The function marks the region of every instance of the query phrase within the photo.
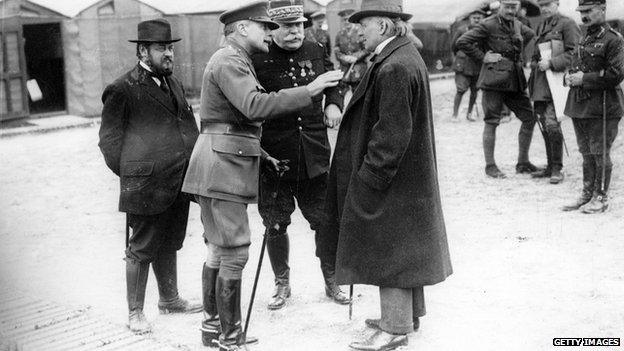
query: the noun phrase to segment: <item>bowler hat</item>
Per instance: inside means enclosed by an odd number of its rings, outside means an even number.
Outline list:
[[[295,23],[306,22],[308,18],[304,17],[303,0],[270,0],[268,8],[268,13],[271,20],[280,23]]]
[[[402,4],[402,0],[363,0],[361,6],[361,10],[355,13],[349,17],[349,22],[354,23],[358,23],[362,18],[376,16],[380,16],[393,18],[397,17],[404,21],[408,20],[413,16],[403,12]]]
[[[578,1],[579,5],[576,9],[576,11],[584,11],[589,10],[594,7],[598,5],[604,5],[606,4],[606,0],[580,0]]]
[[[140,22],[137,27],[138,34],[138,38],[135,40],[129,40],[129,42],[138,43],[170,43],[179,41],[182,39],[178,38],[173,39],[171,33],[171,27],[168,21],[164,19],[156,19],[154,20],[149,20]]]
[[[267,11],[267,1],[258,1],[226,11],[219,16],[219,21],[226,25],[241,20],[248,20],[268,24],[269,29],[273,30],[279,28],[279,25],[271,20],[268,16]]]

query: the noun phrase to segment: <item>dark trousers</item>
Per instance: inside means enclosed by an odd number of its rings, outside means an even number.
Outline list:
[[[189,201],[187,197],[180,193],[173,204],[162,213],[148,216],[132,214],[128,214],[128,221],[132,231],[126,251],[126,259],[133,260],[143,263],[147,263],[151,262],[158,257],[160,252],[175,252],[181,248],[185,237],[189,210]]]
[[[528,122],[535,121],[532,105],[527,93],[523,91],[513,92],[505,92],[490,90],[483,90],[482,97],[482,103],[485,117],[484,118],[484,122],[488,124],[499,125],[502,114],[503,105],[507,105],[522,122]]]

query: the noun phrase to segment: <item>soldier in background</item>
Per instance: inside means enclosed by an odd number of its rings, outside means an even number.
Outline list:
[[[529,81],[529,88],[531,99],[534,103],[534,111],[542,127],[542,133],[545,143],[547,159],[547,165],[546,169],[533,173],[532,177],[539,178],[550,177],[550,184],[558,184],[565,178],[562,172],[563,144],[563,136],[560,124],[556,116],[550,88],[546,76],[546,71],[551,70],[557,72],[565,71],[570,66],[574,49],[580,38],[580,30],[577,24],[570,18],[562,15],[558,12],[559,0],[539,0],[542,15],[545,17],[543,22],[538,26],[536,34],[536,41],[531,64],[532,71]],[[545,43],[550,43],[553,51],[552,59],[543,59],[540,54],[539,45]]]
[[[452,50],[455,57],[453,65],[453,69],[455,72],[455,82],[457,90],[454,101],[452,121],[458,121],[458,112],[463,96],[466,91],[470,90],[470,95],[467,115],[466,116],[467,120],[472,121],[476,120],[472,115],[472,111],[477,98],[478,89],[477,82],[482,63],[469,57],[455,46],[458,38],[470,29],[474,28],[484,17],[486,13],[480,9],[478,9],[469,14],[469,25],[460,27],[452,40]]]
[[[493,178],[506,178],[505,174],[497,167],[494,157],[496,134],[496,129],[500,122],[503,103],[510,107],[522,122],[518,137],[519,148],[516,169],[516,173],[530,173],[539,170],[529,160],[529,151],[535,124],[535,120],[531,103],[526,91],[527,84],[522,65],[522,52],[525,44],[535,36],[534,31],[521,23],[514,17],[520,6],[520,0],[502,0],[500,9],[497,15],[489,17],[461,36],[457,42],[457,48],[475,60],[484,62],[477,87],[483,90],[482,98],[484,114],[483,148],[486,166],[485,171],[486,175]]]
[[[322,11],[318,11],[310,15],[310,17],[312,24],[311,26],[305,29],[305,39],[310,41],[319,43],[323,45],[325,51],[327,56],[331,56],[331,42],[329,34],[327,30],[323,29],[323,24],[325,23],[326,15]]]
[[[336,36],[334,50],[335,57],[339,61],[340,69],[345,73],[342,82],[351,87],[351,91],[355,88],[362,78],[367,69],[367,65],[366,58],[369,54],[364,45],[361,35],[359,24],[350,23],[348,20],[350,15],[356,11],[352,9],[345,9],[338,12],[338,14],[341,18],[341,28]]]
[[[326,127],[337,126],[341,119],[343,100],[339,87],[325,90],[325,100],[323,109],[323,95],[316,96],[311,106],[303,111],[286,115],[281,119],[264,122],[261,145],[271,156],[281,160],[289,160],[289,169],[282,174],[280,179],[275,171],[269,168],[261,168],[260,192],[258,208],[267,229],[267,249],[275,277],[275,292],[267,307],[272,310],[282,308],[290,296],[289,237],[287,231],[296,203],[315,234],[315,241],[319,241],[317,231],[322,224],[323,208],[330,154],[330,147]],[[287,88],[307,85],[319,75],[332,70],[333,66],[322,45],[304,39],[303,0],[272,0],[270,4],[271,19],[281,26],[273,32],[273,41],[269,46],[269,53],[257,53],[251,57],[260,83],[269,93]],[[336,284],[334,276],[335,257],[319,256],[324,279],[326,295],[341,304],[347,304],[350,300]],[[279,9],[294,7],[300,11],[287,13]]]
[[[572,118],[579,150],[583,157],[583,187],[581,195],[576,201],[562,208],[565,212],[580,209],[584,213],[590,214],[603,212],[608,208],[607,194],[610,183],[613,164],[610,157],[610,148],[618,132],[618,124],[624,112],[624,96],[620,84],[624,79],[624,40],[621,34],[611,28],[605,21],[606,4],[604,0],[579,0],[579,5],[576,10],[580,12],[582,21],[587,27],[587,32],[576,49],[571,71],[565,76],[565,83],[571,87],[564,113]]]

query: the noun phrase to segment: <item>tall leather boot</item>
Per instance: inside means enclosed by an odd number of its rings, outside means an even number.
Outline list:
[[[219,351],[231,351],[246,350],[245,344],[253,343],[259,340],[253,337],[246,337],[243,333],[242,326],[240,301],[241,299],[241,279],[226,279],[221,276],[217,277],[216,290],[217,294],[216,296],[217,308],[220,319],[221,331],[219,338]]]
[[[485,123],[483,133],[483,144],[484,156],[486,164],[485,171],[486,175],[493,178],[506,178],[506,176],[497,166],[494,159],[494,155],[496,136],[496,125],[492,124]]]
[[[218,347],[218,339],[221,332],[220,323],[216,300],[216,283],[219,269],[210,268],[204,263],[202,274],[202,285],[203,307],[203,319],[201,327],[202,335],[202,342],[204,346],[214,347]]]
[[[542,134],[544,140],[546,156],[547,156],[547,166],[545,169],[541,170],[531,173],[532,178],[546,178],[551,176],[552,162],[553,162],[552,157],[552,152],[553,148],[552,145],[551,140],[548,133],[544,131]]]
[[[590,201],[593,195],[594,190],[594,186],[596,175],[596,167],[593,155],[583,155],[583,162],[582,166],[583,176],[583,188],[580,197],[579,197],[571,203],[562,207],[562,211],[571,211],[578,210],[582,206]]]
[[[130,330],[138,334],[142,334],[151,332],[151,326],[147,321],[143,313],[146,286],[149,272],[149,263],[141,263],[135,260],[130,259],[126,259],[126,271],[127,293],[127,299],[129,315],[129,321],[128,325]]]
[[[603,213],[608,207],[608,199],[607,194],[610,182],[612,168],[612,164],[609,156],[607,156],[607,161],[606,166],[604,169],[604,185],[602,179],[603,167],[601,155],[594,156],[596,167],[596,174],[594,184],[594,192],[590,201],[580,207],[580,211],[587,214]]]
[[[548,164],[551,165],[551,173],[549,182],[552,184],[557,184],[561,183],[564,179],[564,175],[562,171],[563,145],[563,137],[561,133],[551,133],[549,137],[551,146],[551,163]]]
[[[202,311],[202,305],[198,303],[191,303],[179,297],[177,285],[177,254],[175,250],[171,252],[161,252],[158,256],[152,263],[152,268],[157,281],[160,299],[159,297],[158,307],[161,314],[178,313],[196,313]]]
[[[289,258],[289,238],[285,230],[281,231],[280,230],[270,229],[268,233],[267,244],[267,249],[272,268],[275,276],[275,289],[271,300],[268,305],[268,309],[275,310],[282,308],[285,304],[291,293],[291,289],[289,283],[289,275],[290,271],[288,262]]]
[[[518,143],[519,147],[518,156],[518,162],[516,165],[516,173],[531,173],[541,170],[529,161],[529,151],[532,139],[535,121],[526,121],[521,124],[518,136]]]
[[[340,288],[336,282],[335,277],[335,267],[334,262],[329,262],[326,260],[321,260],[321,270],[324,278],[325,284],[325,290],[326,296],[330,298],[337,303],[342,305],[349,304],[351,300]]]

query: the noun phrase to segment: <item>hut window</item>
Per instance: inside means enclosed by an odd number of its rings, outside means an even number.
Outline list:
[[[110,16],[115,14],[114,2],[112,1],[111,1],[107,3],[99,7],[98,6],[97,12],[99,17],[101,17]]]

